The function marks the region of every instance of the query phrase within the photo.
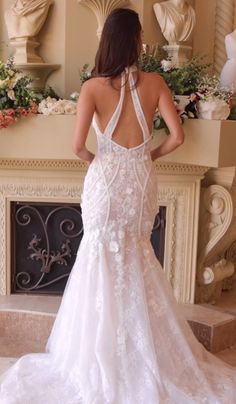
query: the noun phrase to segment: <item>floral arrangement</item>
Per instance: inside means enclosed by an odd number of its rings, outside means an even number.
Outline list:
[[[71,100],[51,98],[50,96],[45,99],[42,100],[39,104],[38,108],[38,112],[45,115],[51,115],[68,114],[72,115],[77,113],[76,112],[77,105],[76,101]]]
[[[139,67],[142,71],[149,72],[155,72],[161,75],[165,80],[172,92],[177,113],[178,113],[180,120],[183,124],[185,118],[198,116],[191,113],[191,106],[188,112],[186,111],[187,105],[190,103],[191,99],[184,100],[180,100],[180,96],[184,95],[189,96],[193,93],[197,92],[203,76],[205,73],[209,65],[203,62],[203,57],[194,57],[188,61],[181,67],[176,67],[172,61],[168,59],[165,51],[157,45],[151,46],[144,44],[142,52],[139,61]],[[157,129],[165,128],[168,133],[168,130],[166,125],[158,110],[157,109],[154,119],[154,127]],[[82,84],[91,77],[88,64],[85,64],[81,71],[80,78]]]
[[[217,119],[226,119],[230,116],[231,102],[233,95],[233,89],[227,88],[222,86],[218,77],[214,75],[204,75],[200,81],[196,92],[191,94],[189,98],[189,103],[186,107],[185,110],[187,117],[192,118]]]
[[[140,57],[139,64],[141,70],[147,72],[155,72],[160,74],[165,80],[168,86],[171,90],[174,95],[189,95],[194,92],[196,92],[203,76],[205,75],[209,64],[203,63],[204,57],[199,56],[195,56],[191,59],[187,61],[184,65],[180,67],[176,67],[172,60],[167,57],[165,51],[157,46],[152,46],[144,45],[143,50]]]
[[[24,75],[20,72],[14,67],[14,61],[12,57],[5,63],[0,60],[0,129],[5,128],[14,123],[21,117],[25,117],[31,114],[36,114],[38,108],[33,94],[29,87],[32,81],[28,76]]]
[[[172,60],[168,58],[165,51],[161,48],[157,46],[153,46],[143,45],[143,50],[140,57],[139,63],[139,67],[142,71],[149,72],[157,72],[164,78],[172,92],[177,112],[182,123],[185,118],[196,118],[200,117],[201,111],[200,105],[207,101],[212,103],[212,110],[215,109],[219,111],[224,109],[224,119],[229,116],[230,111],[229,107],[233,92],[220,86],[219,79],[215,76],[211,76],[206,74],[209,65],[203,62],[203,57],[194,57],[190,60],[180,67],[176,67]],[[75,92],[71,95],[69,100],[60,98],[51,87],[46,87],[35,94],[30,87],[32,80],[29,76],[25,75],[15,68],[14,64],[14,60],[11,56],[6,63],[0,61],[0,129],[5,128],[14,123],[21,117],[39,113],[45,115],[76,114],[77,104],[79,93]],[[154,121],[154,126],[156,129],[167,128],[165,122],[157,109]],[[91,77],[88,64],[85,64],[81,70],[80,77],[82,84]],[[215,115],[212,112],[209,115],[211,120]],[[231,119],[235,119],[235,110],[233,115],[231,112]]]
[[[214,75],[212,76],[208,75],[204,75],[201,79],[198,85],[198,89],[197,91],[201,99],[201,100],[206,101],[213,98],[217,98],[221,100],[225,101],[229,103],[232,97],[233,93],[233,89],[231,89],[227,87],[223,87],[220,83],[220,81],[218,77]]]
[[[140,69],[147,72],[157,72],[164,78],[172,92],[177,111],[182,122],[187,118],[220,119],[226,119],[230,116],[231,120],[234,115],[230,114],[231,100],[234,93],[231,89],[222,87],[218,77],[207,74],[207,70],[210,65],[203,62],[203,57],[195,56],[180,67],[176,67],[172,60],[167,58],[158,47],[150,47],[145,45],[140,58]],[[167,128],[165,123],[158,111],[153,122],[156,129]]]

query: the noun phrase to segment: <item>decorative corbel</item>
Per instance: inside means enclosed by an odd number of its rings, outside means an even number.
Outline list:
[[[209,301],[213,302],[220,296],[222,289],[223,281],[234,274],[235,268],[233,263],[229,260],[223,258],[228,247],[227,236],[230,244],[230,237],[228,237],[228,230],[232,224],[234,209],[231,193],[220,185],[212,185],[206,189],[202,190],[201,204],[200,209],[199,238],[197,274],[196,295],[197,303]]]
[[[87,7],[93,11],[97,19],[98,23],[97,35],[99,39],[100,39],[104,23],[107,17],[112,10],[119,7],[123,7],[127,5],[129,2],[129,0],[78,0],[79,3]]]

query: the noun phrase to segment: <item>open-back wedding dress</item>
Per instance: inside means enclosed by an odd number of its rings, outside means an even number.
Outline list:
[[[194,337],[175,300],[170,286],[150,244],[150,236],[157,211],[157,198],[156,175],[150,155],[150,134],[134,83],[132,68],[122,74],[120,99],[117,107],[104,132],[100,131],[94,118],[93,123],[97,134],[98,150],[85,178],[82,203],[84,234],[64,295],[45,353],[25,355],[1,377],[0,404],[195,404],[236,404],[236,370],[209,354]],[[137,118],[143,133],[143,144],[129,149],[116,143],[112,137],[121,115],[124,100],[126,95],[125,84],[127,77]]]

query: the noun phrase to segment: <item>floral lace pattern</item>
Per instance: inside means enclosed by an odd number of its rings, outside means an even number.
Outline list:
[[[153,251],[149,240],[157,207],[157,184],[149,148],[149,135],[140,118],[144,134],[143,144],[129,150],[116,144],[111,137],[113,133],[107,132],[102,135],[97,128],[98,152],[88,171],[84,185],[82,208],[85,232],[64,295],[55,323],[44,354],[31,354],[23,357],[0,378],[0,404],[198,404],[234,404],[236,371],[207,352],[194,337],[175,300],[171,288]],[[135,95],[133,101],[138,116],[141,106],[137,107],[138,99]],[[117,122],[121,109],[117,108],[112,120]]]

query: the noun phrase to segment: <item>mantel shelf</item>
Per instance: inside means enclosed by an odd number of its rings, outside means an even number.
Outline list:
[[[57,115],[47,116],[39,115],[35,117],[29,117],[22,119],[16,124],[6,129],[0,130],[0,159],[39,159],[62,160],[75,160],[76,158],[72,150],[72,142],[75,123],[75,116],[67,115]],[[236,166],[236,121],[230,121],[202,120],[188,120],[184,123],[185,137],[185,141],[183,145],[175,151],[161,159],[164,162],[187,164],[198,165],[208,167],[225,167]],[[153,146],[157,145],[165,139],[166,135],[163,129],[160,131],[155,131],[153,142]],[[96,148],[96,140],[92,129],[91,128],[88,139],[88,146],[93,152]]]

